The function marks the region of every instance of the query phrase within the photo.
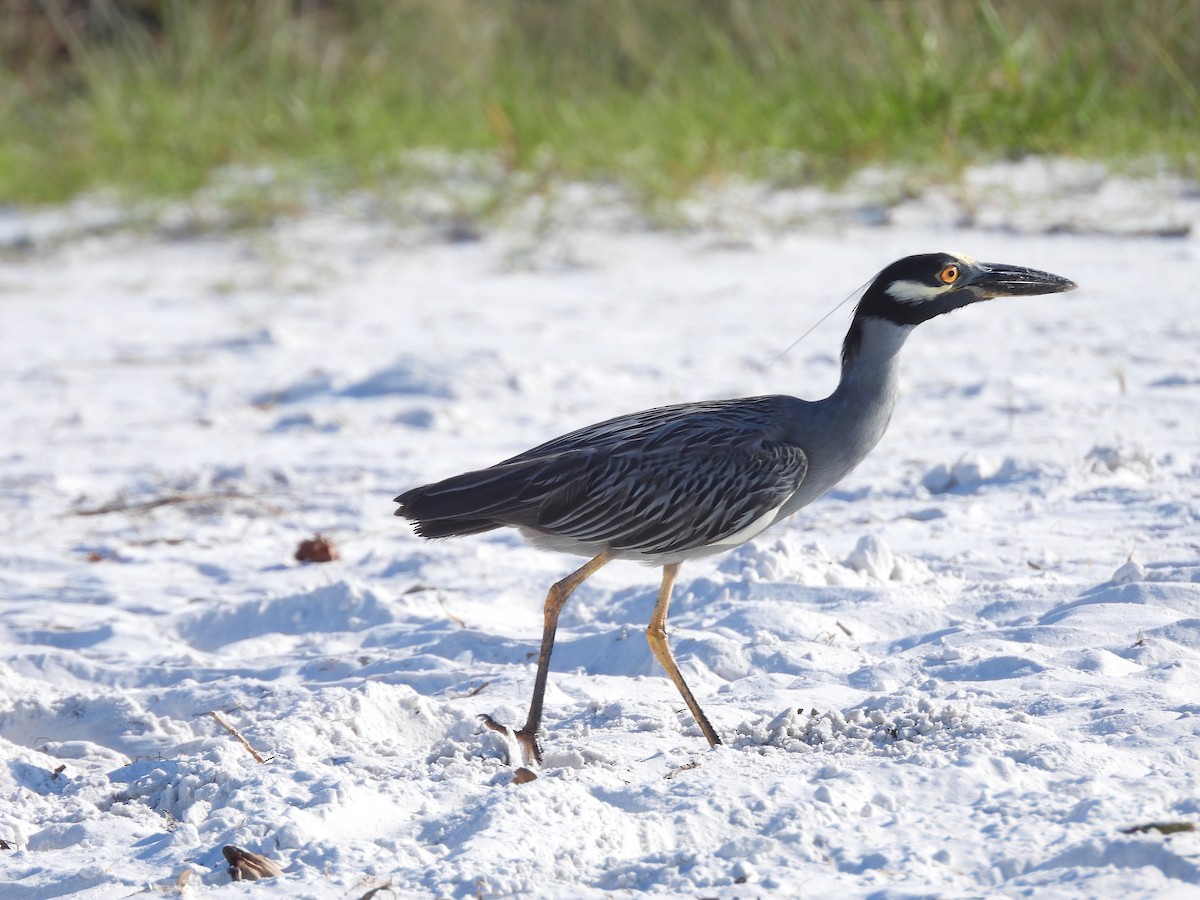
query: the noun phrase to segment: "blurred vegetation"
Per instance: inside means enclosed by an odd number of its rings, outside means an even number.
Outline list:
[[[135,195],[186,196],[224,165],[299,166],[343,186],[372,185],[397,174],[414,147],[484,152],[505,168],[576,178],[614,178],[659,195],[682,191],[704,180],[738,174],[791,183],[835,180],[865,164],[889,161],[954,171],[975,159],[1053,153],[1118,161],[1157,156],[1194,175],[1200,165],[1200,0],[634,0],[4,0],[0,16],[0,203],[55,201],[96,187],[114,187]]]

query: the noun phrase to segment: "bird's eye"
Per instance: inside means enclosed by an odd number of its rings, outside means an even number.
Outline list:
[[[939,274],[939,279],[943,284],[948,285],[954,284],[958,279],[960,275],[960,271],[957,265],[951,264],[944,267]]]

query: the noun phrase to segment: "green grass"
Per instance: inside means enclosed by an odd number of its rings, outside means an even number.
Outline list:
[[[231,164],[298,170],[344,187],[383,184],[406,173],[405,151],[420,148],[487,152],[506,168],[569,178],[615,178],[659,198],[686,191],[699,182],[739,175],[789,182],[835,181],[867,163],[893,162],[953,173],[973,160],[1047,152],[1123,163],[1157,155],[1192,175],[1200,165],[1200,0],[839,0],[354,0],[41,0],[31,17],[0,11],[0,203],[56,202],[88,189],[113,188],[133,196],[186,196],[209,180],[214,169]]]

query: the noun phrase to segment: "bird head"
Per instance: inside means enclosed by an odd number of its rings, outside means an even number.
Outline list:
[[[910,256],[892,263],[879,274],[865,292],[858,308],[858,315],[876,317],[902,325],[915,325],[937,316],[976,302],[1003,296],[1038,295],[1069,291],[1077,286],[1073,281],[1047,272],[1006,264],[982,263],[965,254],[945,252]]]

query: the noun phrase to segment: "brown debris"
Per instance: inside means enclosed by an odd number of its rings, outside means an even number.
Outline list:
[[[332,540],[317,533],[314,538],[301,541],[294,555],[295,559],[300,562],[325,563],[339,559],[339,554]]]
[[[1147,833],[1154,831],[1164,835],[1183,832],[1193,832],[1198,829],[1195,823],[1183,821],[1175,822],[1155,822],[1131,827],[1120,830],[1122,834],[1132,834]]]
[[[233,881],[255,881],[284,874],[282,868],[275,862],[265,857],[247,850],[231,845],[227,845],[222,848],[222,852],[229,865],[229,872]]]

